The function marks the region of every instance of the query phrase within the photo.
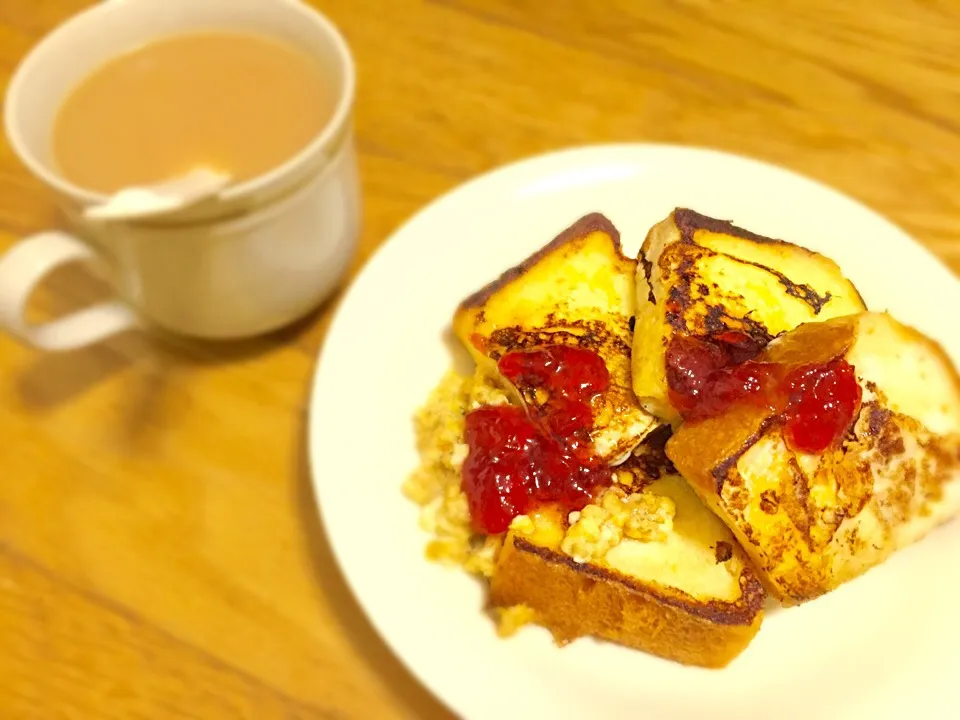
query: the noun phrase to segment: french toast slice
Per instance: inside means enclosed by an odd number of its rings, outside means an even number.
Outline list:
[[[667,455],[700,496],[734,532],[768,589],[787,606],[813,599],[866,572],[960,513],[960,377],[945,352],[933,341],[884,313],[864,313],[804,325],[772,341],[755,360],[782,368],[814,368],[844,360],[851,367],[860,396],[832,443],[823,452],[813,452],[790,441],[789,414],[757,403],[737,403],[721,414],[681,425],[666,445]],[[830,411],[825,404],[808,416],[820,424]],[[844,402],[841,391],[823,396],[836,408]]]
[[[733,535],[670,467],[657,444],[667,437],[661,428],[640,448],[661,456],[664,462],[652,462],[649,454],[633,456],[618,469],[618,482],[594,503],[567,517],[552,508],[516,518],[507,534],[491,580],[491,603],[496,608],[525,608],[533,621],[547,628],[561,646],[581,636],[594,636],[686,664],[714,668],[724,667],[748,645],[761,626],[765,592]]]
[[[763,237],[728,223],[680,207],[650,229],[641,249],[636,280],[637,311],[632,360],[632,386],[644,410],[674,425],[681,419],[670,401],[665,357],[672,338],[679,335],[703,337],[734,331],[748,336],[759,346],[800,324],[860,312],[866,309],[858,292],[833,261],[821,255],[785,241]]]
[[[500,277],[463,301],[454,313],[453,330],[482,370],[511,387],[498,371],[498,360],[507,353],[555,344],[592,351],[601,357],[609,373],[609,387],[592,402],[593,420],[590,438],[596,455],[607,464],[624,460],[658,422],[641,408],[632,390],[630,378],[632,329],[631,324],[636,309],[634,281],[637,263],[622,254],[618,231],[607,218],[597,213],[586,215],[525,261],[503,273]]]

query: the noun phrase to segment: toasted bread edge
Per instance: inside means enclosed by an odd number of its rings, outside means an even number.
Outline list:
[[[761,235],[737,226],[733,222],[710,217],[687,208],[676,208],[672,216],[680,234],[680,241],[694,243],[694,233],[698,230],[730,235],[761,244],[783,245],[795,248],[812,256],[818,256],[833,265],[844,278],[863,308],[868,308],[855,284],[845,277],[838,263],[828,256],[817,252],[797,243]]]
[[[520,263],[503,272],[500,276],[463,300],[457,310],[464,310],[483,306],[492,295],[505,286],[522,276],[545,257],[564,245],[594,232],[603,232],[611,238],[618,253],[623,259],[632,263],[635,261],[623,255],[619,232],[610,220],[601,213],[594,212],[582,217],[549,242]]]
[[[685,664],[713,668],[723,668],[745,649],[761,627],[765,594],[759,580],[747,569],[741,575],[742,597],[737,603],[700,602],[682,593],[643,585],[610,569],[588,564],[580,565],[561,553],[533,544],[518,536],[509,536],[503,547],[491,585],[490,601],[495,608],[525,605],[533,610],[537,622],[550,630],[558,644],[565,644],[579,637],[593,636]]]

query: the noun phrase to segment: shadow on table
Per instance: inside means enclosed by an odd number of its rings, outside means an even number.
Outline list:
[[[457,718],[418,681],[394,655],[367,619],[348,586],[336,562],[320,517],[309,471],[307,456],[307,429],[305,420],[302,425],[298,449],[300,466],[295,499],[302,524],[309,557],[315,573],[338,618],[347,631],[351,640],[382,678],[394,697],[399,699],[410,712],[410,716],[423,720],[449,720]]]
[[[169,383],[171,377],[192,368],[213,366],[246,360],[272,351],[282,346],[299,345],[310,351],[315,350],[312,336],[320,318],[338,301],[341,294],[340,290],[305,317],[288,326],[256,338],[231,341],[209,341],[180,337],[155,330],[132,330],[87,347],[65,352],[44,354],[38,351],[35,357],[15,378],[17,395],[27,410],[46,411],[69,402],[116,375],[135,366],[143,373],[141,392],[136,392],[133,400],[137,408],[135,415],[144,415]],[[61,303],[57,314],[78,309],[72,303]]]

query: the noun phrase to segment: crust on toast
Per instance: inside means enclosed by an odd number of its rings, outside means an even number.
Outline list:
[[[738,604],[700,603],[683,596],[636,583],[622,574],[593,565],[577,565],[568,556],[530,543],[521,537],[510,536],[505,543],[491,587],[491,602],[501,606],[524,605],[533,609],[535,621],[549,629],[558,643],[564,644],[583,636],[594,636],[686,664],[714,668],[724,667],[748,645],[761,625],[764,594],[758,581],[745,586],[743,600]]]
[[[610,220],[600,213],[595,212],[583,216],[559,234],[555,238],[521,262],[505,271],[495,279],[460,302],[458,310],[484,307],[490,298],[520,278],[547,256],[571,242],[596,232],[604,233],[610,237],[618,253],[629,263],[630,259],[623,255],[619,232]]]
[[[680,207],[650,229],[640,251],[636,285],[638,307],[632,359],[632,382],[635,393],[645,410],[676,426],[680,418],[669,402],[664,353],[671,338],[676,335],[710,336],[731,330],[747,334],[761,345],[802,323],[856,313],[866,309],[857,290],[831,259],[785,241],[764,237],[722,221]]]

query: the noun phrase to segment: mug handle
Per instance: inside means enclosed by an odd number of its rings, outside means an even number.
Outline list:
[[[34,325],[28,323],[25,316],[27,303],[32,293],[48,274],[58,267],[74,262],[102,262],[96,253],[83,243],[67,233],[52,231],[35,234],[22,240],[0,258],[0,326],[23,342],[36,348],[54,352],[71,350],[94,344],[125,330],[139,326],[139,321],[135,313],[118,301],[101,303],[46,323]]]

